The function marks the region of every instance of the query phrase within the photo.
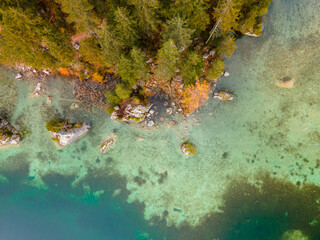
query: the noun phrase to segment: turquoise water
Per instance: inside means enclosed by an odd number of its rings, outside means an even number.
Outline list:
[[[70,106],[74,100],[73,92],[74,84],[71,80],[49,79],[44,85],[44,93],[52,96],[53,104],[47,104],[45,95],[34,99],[30,95],[36,82],[30,83],[14,80],[14,74],[3,68],[0,73],[0,110],[6,113],[11,123],[19,129],[27,129],[29,133],[18,147],[5,148],[0,150],[0,167],[1,179],[0,232],[3,239],[211,239],[280,239],[284,232],[291,229],[299,229],[311,239],[320,240],[320,153],[319,146],[320,138],[319,49],[320,3],[316,0],[303,1],[293,0],[274,0],[270,8],[263,34],[260,38],[243,38],[237,41],[237,51],[227,62],[227,70],[231,75],[219,81],[218,88],[227,89],[235,94],[235,101],[222,103],[211,100],[197,115],[179,119],[174,127],[168,127],[166,123],[154,130],[143,130],[133,125],[128,126],[111,120],[103,110],[86,111],[82,108],[70,110]],[[89,122],[93,127],[86,136],[70,146],[58,150],[44,127],[45,121],[56,115],[60,115],[71,120]],[[179,153],[179,145],[186,136],[198,146],[198,155],[188,158]],[[102,141],[113,132],[119,136],[112,149],[105,154],[99,153],[98,149]],[[294,87],[290,89],[279,87],[277,81],[288,75],[295,81]]]

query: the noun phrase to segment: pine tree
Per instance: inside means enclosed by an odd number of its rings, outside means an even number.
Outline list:
[[[224,67],[224,62],[221,60],[218,59],[214,60],[211,67],[207,72],[207,78],[211,80],[215,80],[219,78],[223,73]]]
[[[172,39],[169,39],[168,41],[164,43],[162,48],[158,51],[158,59],[159,63],[156,70],[156,74],[159,78],[163,79],[167,79],[173,77],[175,74],[176,70],[178,70],[178,66],[180,57],[179,51],[177,47]]]
[[[156,32],[157,30],[158,19],[156,13],[160,6],[159,1],[157,0],[128,0],[129,4],[134,6],[135,8],[135,18],[138,19],[138,23],[139,27],[143,33],[147,35],[151,35],[153,33],[151,32]]]
[[[117,8],[117,9],[114,14],[115,14],[115,18],[114,20],[116,24],[115,25],[115,31],[119,39],[127,46],[131,47],[135,46],[139,37],[138,33],[136,29],[136,22],[134,21],[132,17],[130,17],[128,11],[124,8]]]
[[[74,57],[72,48],[68,40],[68,36],[55,27],[46,23],[41,17],[36,16],[28,10],[24,10],[21,8],[16,8],[10,7],[5,10],[0,9],[1,20],[0,43],[0,61],[4,64],[13,66],[20,63],[40,69],[44,68],[53,69],[69,65]]]
[[[124,43],[120,40],[118,38],[115,32],[110,25],[109,26],[107,22],[104,22],[97,31],[101,48],[101,52],[103,60],[103,63],[108,67],[118,63],[120,57],[124,48]]]
[[[104,65],[104,61],[102,56],[101,49],[98,42],[97,42],[96,38],[92,37],[86,39],[84,39],[80,41],[81,46],[79,49],[79,51],[83,58],[83,60],[91,64],[95,67],[97,68],[105,66]]]
[[[220,57],[225,57],[229,58],[234,52],[236,48],[235,39],[234,37],[230,35],[231,36],[226,37],[220,44],[217,48],[218,53]]]
[[[94,7],[87,1],[89,0],[54,0],[61,4],[62,11],[67,14],[67,22],[72,23],[74,23],[76,28],[78,32],[88,32],[92,33],[97,21],[97,18],[93,10]]]
[[[191,29],[195,30],[197,34],[200,34],[200,32],[205,30],[210,22],[210,15],[208,14],[208,10],[210,6],[208,0],[175,0],[171,5],[167,14],[165,12],[165,17],[177,16],[181,17],[183,19],[187,22]]]
[[[131,90],[123,83],[117,83],[116,86],[115,91],[118,97],[123,100],[126,99],[130,98]]]
[[[132,87],[136,84],[139,79],[145,79],[148,71],[145,54],[140,50],[137,48],[133,48],[130,53],[130,56],[127,56],[123,55],[120,60],[118,66],[118,71],[123,81],[125,81],[128,85]]]
[[[182,61],[184,62],[181,65],[181,76],[183,77],[185,85],[195,84],[196,78],[202,75],[202,70],[204,66],[204,63],[201,55],[194,51],[190,51]]]
[[[243,0],[220,0],[218,4],[217,8],[214,9],[214,18],[216,22],[214,26],[211,31],[210,35],[206,43],[206,45],[218,29],[219,29],[221,34],[225,36],[235,29],[239,28],[238,27],[238,22],[241,6]]]
[[[186,48],[192,43],[191,38],[193,31],[189,28],[188,27],[186,23],[182,18],[178,17],[173,17],[175,18],[170,19],[165,26],[165,29],[163,35],[164,41],[169,41],[167,40],[172,39],[177,47],[178,47],[179,51],[183,51]]]

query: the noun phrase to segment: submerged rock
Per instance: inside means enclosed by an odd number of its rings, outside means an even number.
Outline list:
[[[32,95],[37,96],[41,95],[39,93],[41,89],[41,83],[37,83],[37,84],[32,94]]]
[[[182,153],[186,155],[186,156],[195,155],[197,152],[197,147],[191,142],[184,142],[181,146],[180,148]]]
[[[303,231],[297,230],[289,230],[285,232],[282,236],[281,240],[308,240],[310,239],[301,232]]]
[[[63,147],[69,145],[82,137],[88,132],[91,127],[88,123],[83,122],[72,124],[68,124],[68,122],[59,122],[57,121],[56,123],[58,127],[54,127],[50,129],[58,128],[62,130],[56,131],[49,131],[53,141],[55,141],[59,147]],[[48,122],[47,124],[47,130],[48,128]]]
[[[215,98],[221,101],[225,101],[223,102],[233,100],[233,94],[230,93],[226,90],[222,90],[220,91],[215,91],[213,97],[214,98]]]
[[[15,145],[19,144],[21,137],[17,130],[12,126],[6,120],[0,116],[0,146],[11,145]]]
[[[99,149],[100,152],[105,153],[106,150],[112,146],[115,142],[117,138],[117,137],[114,133],[113,135],[105,139],[101,145]]]
[[[283,79],[277,82],[277,85],[281,87],[289,88],[293,88],[294,84],[294,80],[290,77],[289,76],[285,76],[284,78],[283,76]]]

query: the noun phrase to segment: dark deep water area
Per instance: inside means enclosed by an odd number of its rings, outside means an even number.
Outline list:
[[[264,182],[260,187],[253,186],[244,179],[240,179],[230,185],[224,197],[225,205],[222,213],[215,213],[208,217],[199,227],[193,228],[186,226],[167,228],[164,221],[158,221],[154,226],[150,226],[143,218],[142,214],[143,206],[138,204],[127,204],[125,194],[116,200],[112,196],[113,188],[122,184],[117,178],[98,176],[85,180],[93,189],[89,191],[69,187],[73,179],[57,175],[46,176],[45,182],[50,186],[50,190],[42,190],[32,187],[27,187],[18,180],[26,179],[24,173],[7,174],[8,178],[13,180],[8,183],[1,183],[0,188],[0,229],[1,239],[13,240],[18,239],[104,239],[108,240],[135,239],[205,239],[246,240],[250,239],[265,240],[280,239],[284,232],[291,229],[299,229],[312,240],[320,240],[320,229],[312,225],[312,221],[319,218],[319,202],[313,201],[320,198],[320,188],[313,185],[307,185],[301,188],[293,184],[277,180],[269,176],[262,177]],[[102,187],[106,189],[105,194],[97,200],[92,191],[103,188]],[[98,182],[104,180],[102,184]],[[108,186],[104,183],[108,181]]]

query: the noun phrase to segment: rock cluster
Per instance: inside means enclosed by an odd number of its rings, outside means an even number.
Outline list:
[[[89,130],[92,127],[87,123],[84,122],[78,127],[75,126],[79,124],[74,124],[74,126],[69,130],[61,130],[58,132],[50,132],[52,139],[52,140],[56,141],[58,146],[61,147],[63,147],[69,145],[85,135]]]
[[[220,91],[218,90],[214,92],[213,98],[215,98],[219,100],[224,102],[233,100],[233,94],[230,93],[226,90],[222,90]]]
[[[123,109],[118,106],[115,107],[113,112],[111,115],[111,119],[116,120],[118,120],[126,122],[145,122],[146,126],[151,127],[155,124],[153,120],[151,118],[154,113],[154,110],[150,108],[152,108],[152,104],[148,104],[147,106],[139,105],[127,104],[124,109]]]
[[[16,145],[20,143],[21,137],[17,130],[12,126],[3,118],[0,115],[0,146],[9,145]]]

